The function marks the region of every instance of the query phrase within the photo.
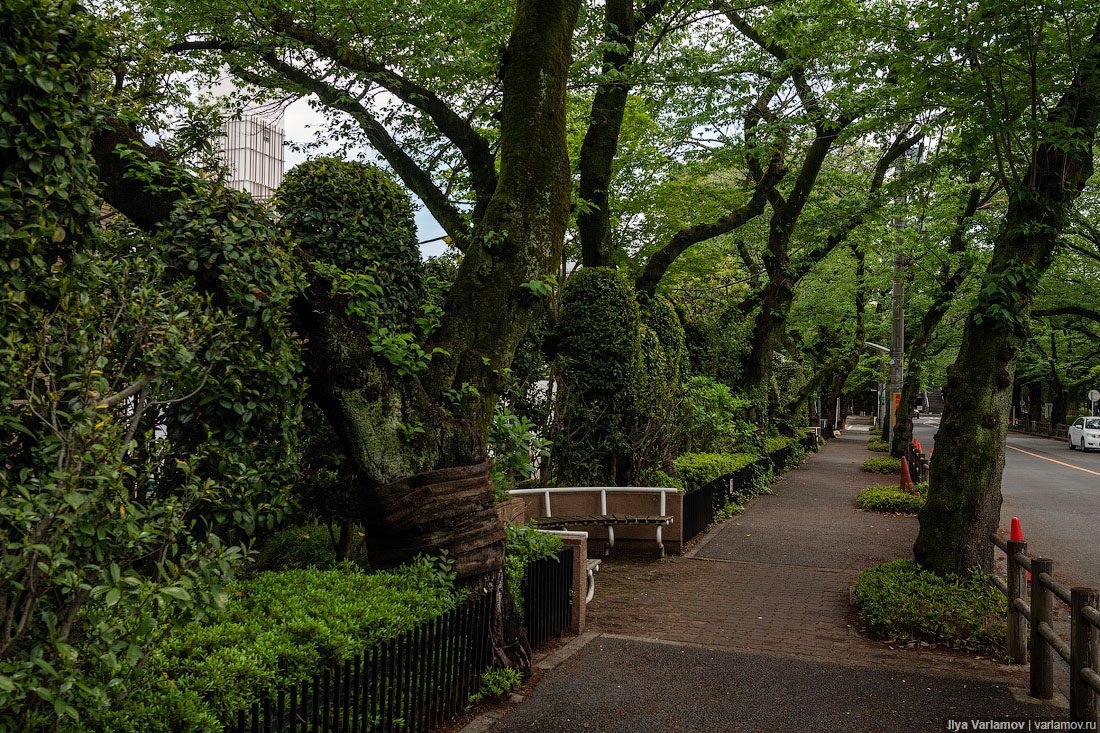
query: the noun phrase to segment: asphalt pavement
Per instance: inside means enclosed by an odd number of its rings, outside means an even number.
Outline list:
[[[1012,432],[1008,435],[1002,485],[1003,500],[1000,526],[1007,531],[1014,516],[1020,520],[1029,555],[1052,558],[1055,563],[1055,576],[1070,586],[1100,587],[1100,453],[1069,450],[1067,441]],[[924,449],[934,446],[934,436],[939,427],[939,417],[933,416],[915,421],[914,434]]]
[[[491,727],[501,731],[943,731],[951,720],[973,722],[1044,721],[1065,719],[1062,710],[1025,699],[1026,677],[1021,668],[918,645],[903,647],[866,638],[847,604],[849,588],[862,567],[909,554],[917,526],[914,519],[857,513],[853,501],[864,486],[887,481],[858,470],[866,456],[866,434],[852,431],[830,443],[773,486],[774,494],[754,498],[744,513],[715,528],[685,556],[662,561],[613,557],[605,561],[597,579],[596,598],[588,607],[590,631],[545,673],[530,695]]]

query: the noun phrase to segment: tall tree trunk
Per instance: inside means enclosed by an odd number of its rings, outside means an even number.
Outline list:
[[[1093,172],[1093,141],[1100,118],[1100,22],[1078,61],[1078,73],[1045,120],[1047,131],[1033,155],[1024,178],[1012,189],[1003,228],[995,241],[993,257],[987,271],[986,282],[966,324],[959,354],[948,375],[947,400],[931,465],[929,496],[919,515],[920,529],[914,548],[915,560],[924,568],[940,574],[965,572],[976,565],[989,572],[992,568],[992,545],[988,538],[999,524],[1005,443],[1016,360],[1024,340],[1035,286],[1050,264],[1055,243],[1066,224],[1070,207]]]

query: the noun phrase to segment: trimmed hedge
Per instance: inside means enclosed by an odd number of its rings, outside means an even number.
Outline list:
[[[739,470],[756,462],[758,457],[751,453],[736,453],[732,454],[714,453],[685,453],[673,460],[676,474],[683,482],[685,493],[689,493],[722,476]]]
[[[900,474],[901,468],[901,459],[885,456],[883,457],[873,457],[866,460],[862,465],[861,470],[868,472],[886,474]]]
[[[861,622],[870,633],[881,638],[900,641],[919,640],[972,651],[1004,655],[1006,642],[1006,603],[998,590],[990,585],[982,573],[976,569],[969,577],[962,578],[952,575],[941,577],[920,569],[912,559],[901,559],[862,571],[851,594]]]
[[[898,486],[871,486],[861,492],[856,501],[858,508],[863,511],[872,511],[888,513],[914,514],[922,508],[925,502],[925,493],[927,489],[925,484],[919,484],[914,487],[918,493],[912,494],[901,491]]]
[[[871,451],[888,453],[890,449],[889,445],[886,441],[879,439],[872,439],[868,441],[867,449]]]
[[[304,681],[324,666],[349,659],[379,641],[393,637],[456,606],[465,593],[455,589],[449,563],[422,556],[414,563],[392,571],[366,574],[348,563],[335,570],[298,570],[264,573],[230,587],[230,600],[224,611],[204,621],[172,631],[138,675],[126,683],[132,694],[94,723],[90,729],[136,733],[188,730],[222,731],[222,723],[268,690]]]
[[[791,445],[795,442],[795,439],[783,436],[777,436],[779,437],[767,438],[765,446],[765,452],[770,454],[783,449]]]

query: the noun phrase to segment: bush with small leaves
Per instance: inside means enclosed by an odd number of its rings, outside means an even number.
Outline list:
[[[901,459],[887,456],[881,457],[873,457],[866,460],[862,465],[861,470],[866,472],[886,474],[900,474],[901,468]]]
[[[1004,655],[1006,642],[1006,605],[1003,597],[977,568],[967,577],[948,576],[942,577],[921,569],[910,559],[901,559],[864,570],[855,583],[852,596],[860,621],[869,632],[878,637],[902,642],[921,641],[977,652]]]

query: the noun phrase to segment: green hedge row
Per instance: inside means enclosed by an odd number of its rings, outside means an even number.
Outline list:
[[[722,476],[739,470],[755,463],[758,459],[757,455],[752,453],[735,453],[731,454],[715,453],[685,453],[673,460],[677,477],[683,481],[684,492],[689,493]]]
[[[227,608],[212,618],[172,631],[135,678],[127,682],[129,695],[94,721],[82,720],[77,729],[133,733],[194,730],[222,731],[222,724],[266,691],[301,682],[328,665],[352,658],[377,642],[395,636],[455,607],[465,593],[455,589],[449,562],[422,557],[414,563],[389,572],[364,573],[348,563],[335,570],[296,570],[264,573],[231,586]]]

